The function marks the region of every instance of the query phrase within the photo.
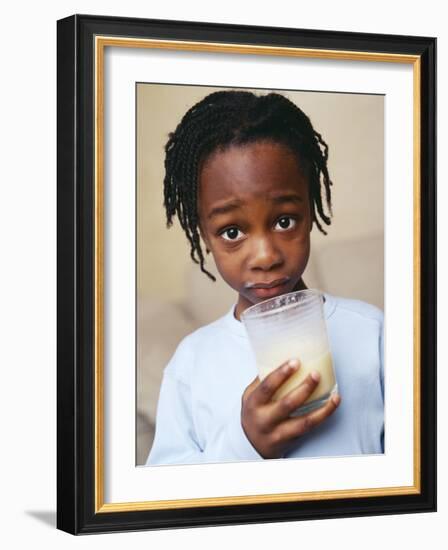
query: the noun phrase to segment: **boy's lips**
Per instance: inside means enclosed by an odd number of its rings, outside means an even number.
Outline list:
[[[285,278],[276,279],[272,281],[266,282],[255,283],[251,282],[245,284],[245,288],[250,289],[255,296],[262,298],[267,298],[274,297],[282,292],[285,285],[290,281],[290,277],[283,277]]]
[[[289,281],[291,279],[288,277],[284,277],[282,278],[276,279],[272,281],[268,282],[253,283],[251,282],[245,284],[245,287],[248,288],[267,289],[279,286]]]

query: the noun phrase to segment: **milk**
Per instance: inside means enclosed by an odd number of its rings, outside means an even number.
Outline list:
[[[308,403],[322,398],[327,395],[335,388],[336,382],[333,367],[331,353],[327,350],[319,350],[322,352],[313,356],[309,353],[302,353],[302,357],[296,346],[293,353],[284,346],[277,346],[266,350],[261,362],[257,360],[257,364],[259,371],[261,380],[283,363],[289,358],[299,358],[300,362],[299,370],[289,377],[281,386],[273,396],[273,400],[278,400],[285,396],[288,392],[300,385],[305,378],[313,371],[318,371],[321,377],[317,386],[314,391],[304,403]]]

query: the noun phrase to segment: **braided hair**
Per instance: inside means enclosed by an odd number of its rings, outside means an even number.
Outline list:
[[[322,233],[327,234],[320,222],[330,225],[332,215],[330,181],[327,165],[328,147],[319,133],[314,130],[310,120],[303,111],[283,95],[272,93],[259,96],[247,91],[219,91],[210,94],[188,110],[174,132],[170,133],[165,148],[164,202],[168,227],[172,226],[173,216],[177,216],[190,244],[190,256],[213,281],[217,279],[204,268],[204,255],[201,247],[197,204],[199,173],[203,162],[213,151],[235,145],[242,145],[266,140],[286,145],[295,154],[308,173],[312,219]],[[321,186],[325,192],[325,198],[330,217],[325,214],[322,202]]]

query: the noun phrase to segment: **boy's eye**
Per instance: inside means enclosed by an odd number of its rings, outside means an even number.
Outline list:
[[[243,234],[239,229],[235,227],[230,227],[232,228],[225,229],[221,234],[222,237],[226,240],[231,241],[235,241],[240,239],[243,235]]]
[[[287,230],[293,228],[296,224],[296,220],[293,218],[289,216],[284,216],[280,218],[279,218],[275,226],[275,229],[280,230]]]

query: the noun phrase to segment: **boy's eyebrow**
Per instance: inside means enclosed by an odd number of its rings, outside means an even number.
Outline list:
[[[208,215],[208,219],[210,219],[217,215],[224,214],[240,208],[243,203],[244,202],[240,200],[236,199],[220,206],[214,207]],[[270,198],[274,204],[295,203],[302,203],[304,198],[294,193],[289,194],[276,196]]]
[[[233,210],[237,209],[242,205],[242,201],[238,200],[234,200],[227,203],[221,206],[218,206],[212,209],[208,215],[208,219],[210,219],[215,216],[221,214],[225,214]]]
[[[272,198],[272,202],[276,204],[281,204],[291,202],[295,203],[299,203],[303,202],[303,198],[295,193],[291,193],[293,194],[282,195],[275,197]]]

